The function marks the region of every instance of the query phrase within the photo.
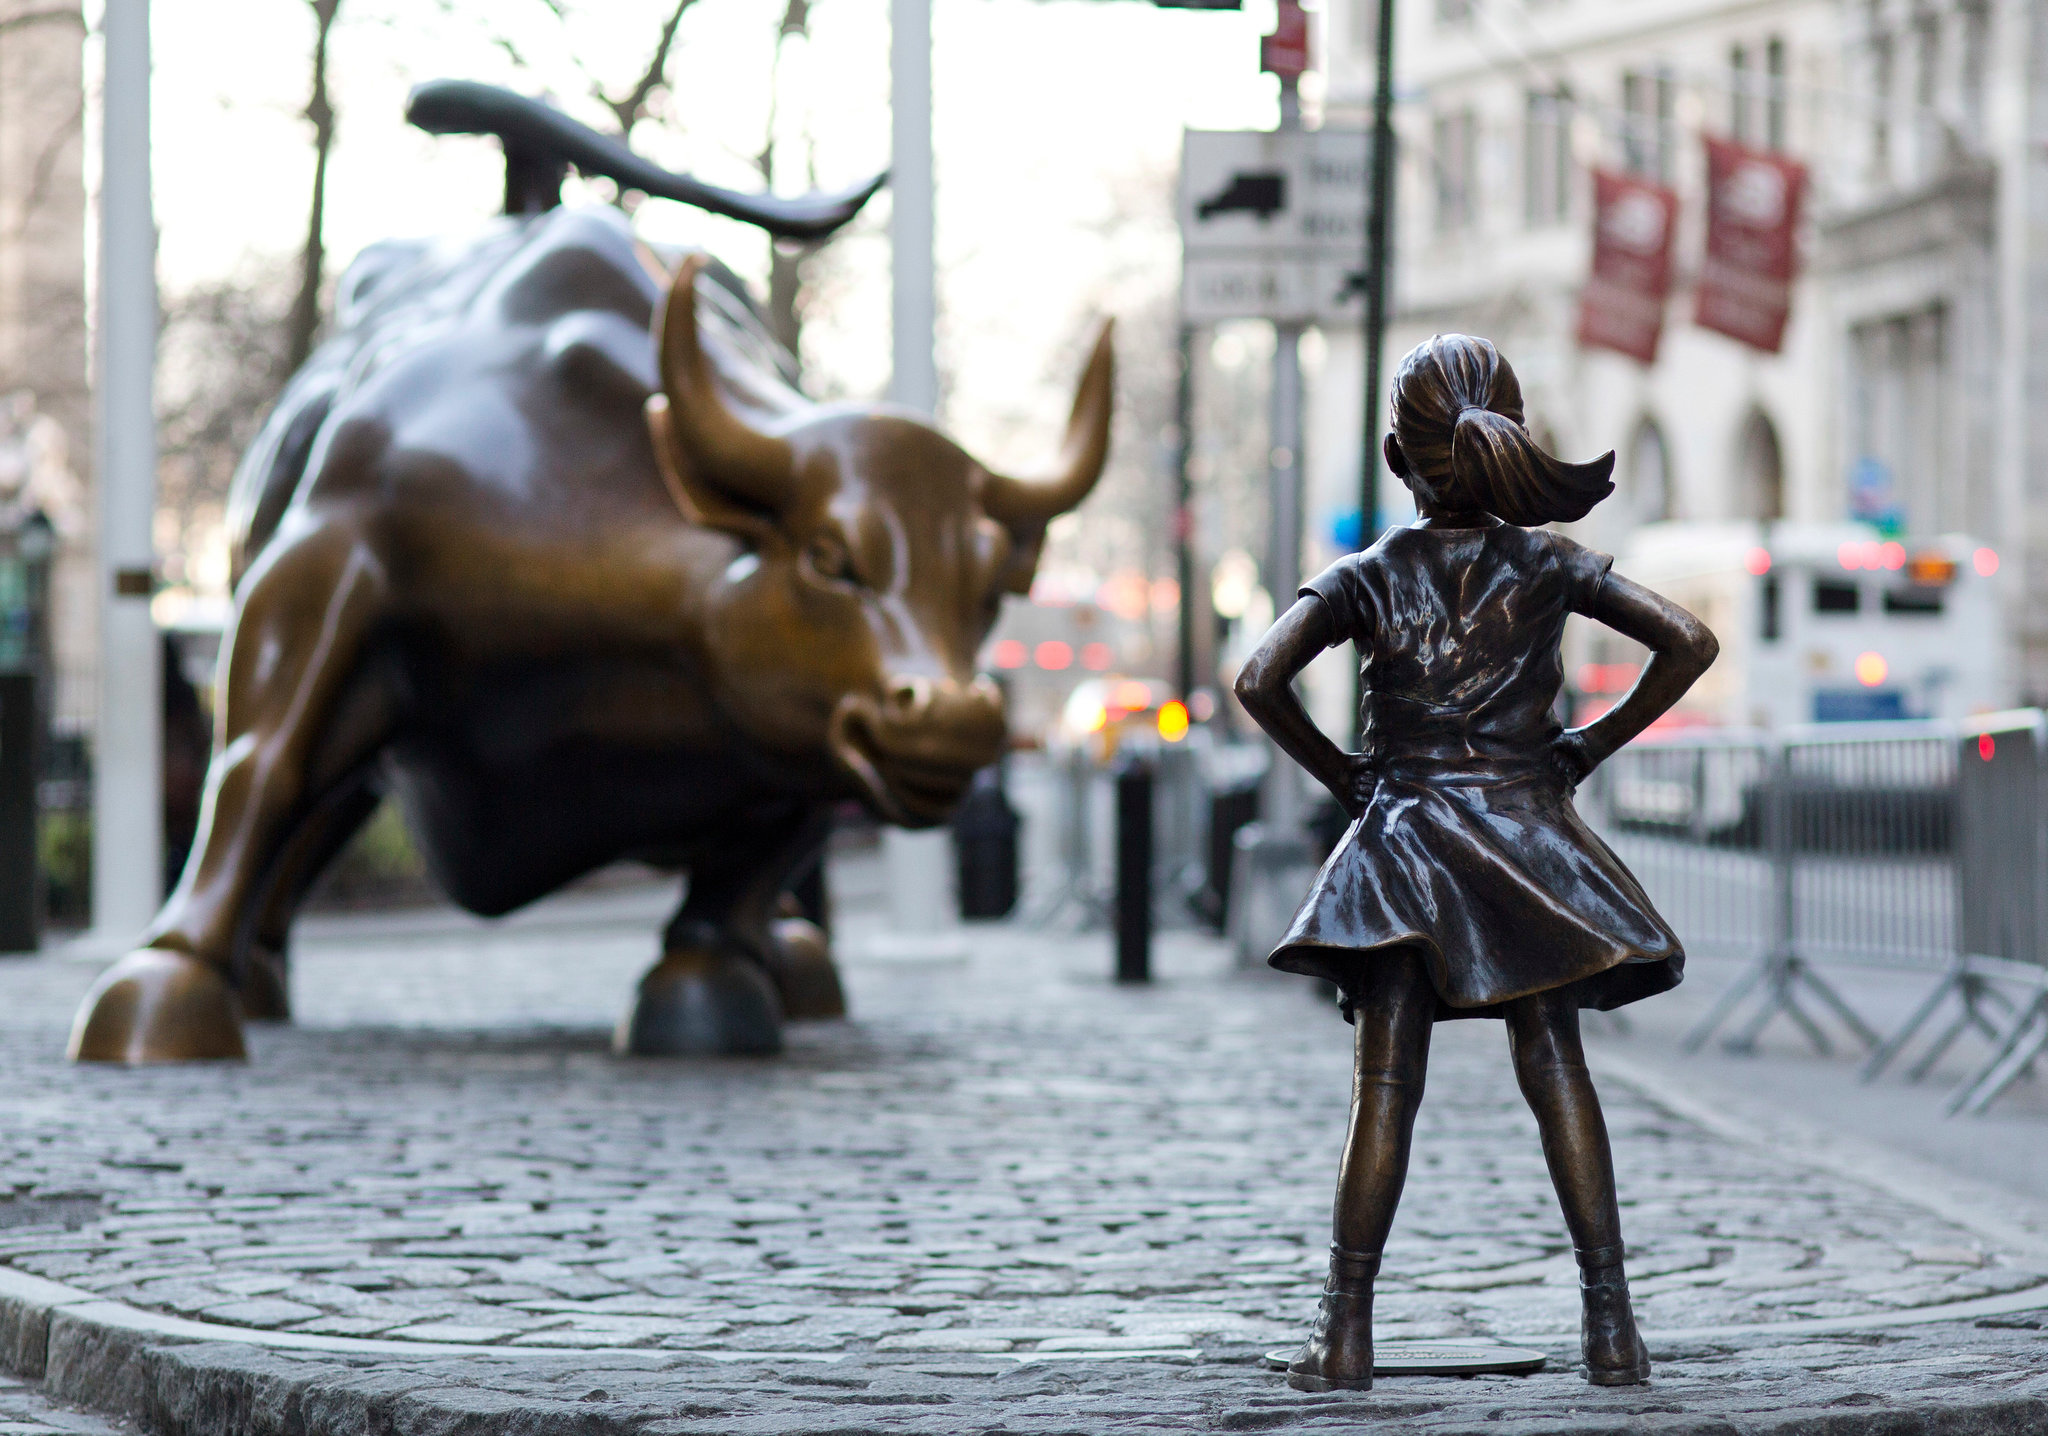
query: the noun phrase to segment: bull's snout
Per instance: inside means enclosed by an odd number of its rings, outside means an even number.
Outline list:
[[[998,738],[1004,719],[1004,705],[1000,689],[987,676],[978,676],[965,686],[951,679],[935,680],[922,677],[903,677],[892,680],[887,687],[887,713],[891,720],[912,725],[929,725],[938,730],[956,733],[964,739],[987,740],[992,724]]]
[[[985,675],[964,684],[950,678],[898,677],[885,682],[879,697],[864,693],[850,694],[840,700],[832,718],[831,739],[834,755],[863,788],[878,811],[890,821],[913,827],[933,826],[948,820],[977,771],[999,758],[1008,735],[1002,693]]]

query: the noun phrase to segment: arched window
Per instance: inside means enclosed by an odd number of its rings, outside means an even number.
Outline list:
[[[1747,418],[1740,438],[1739,457],[1740,490],[1737,499],[1739,516],[1768,522],[1785,517],[1783,461],[1781,447],[1775,426],[1762,409],[1755,409]]]
[[[1627,509],[1634,522],[1645,523],[1666,520],[1673,516],[1672,490],[1673,486],[1668,447],[1661,429],[1654,419],[1645,417],[1638,426],[1629,444],[1625,476]]]

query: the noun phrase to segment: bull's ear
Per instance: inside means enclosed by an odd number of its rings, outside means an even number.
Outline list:
[[[1007,552],[995,576],[995,587],[998,592],[1028,596],[1044,548],[1045,532],[1043,527],[1023,533],[1005,526],[1011,536]]]

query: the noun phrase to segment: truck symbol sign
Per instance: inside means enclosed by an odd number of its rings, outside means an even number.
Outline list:
[[[1286,207],[1287,176],[1284,171],[1235,172],[1228,183],[1219,193],[1199,202],[1196,212],[1198,219],[1206,221],[1219,215],[1234,212],[1251,212],[1263,224]]]

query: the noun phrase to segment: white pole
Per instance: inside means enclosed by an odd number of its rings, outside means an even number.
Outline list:
[[[1233,864],[1230,930],[1240,966],[1262,967],[1266,955],[1283,934],[1297,904],[1306,892],[1318,860],[1303,824],[1308,815],[1299,770],[1269,739],[1270,764],[1262,790],[1260,820],[1240,834]],[[1270,525],[1265,580],[1276,617],[1294,604],[1300,583],[1303,539],[1303,395],[1299,348],[1304,327],[1297,323],[1277,323],[1270,396],[1269,455]],[[1302,127],[1297,78],[1282,77],[1280,131],[1299,131]]]
[[[1301,558],[1304,536],[1303,471],[1303,392],[1300,352],[1303,326],[1292,323],[1277,324],[1270,394],[1270,447],[1269,456],[1270,526],[1267,583],[1276,617],[1293,605],[1302,581]],[[1305,814],[1300,769],[1275,747],[1267,775],[1261,819],[1272,836],[1291,837],[1299,831]]]
[[[159,641],[150,613],[156,457],[153,400],[157,305],[150,155],[150,17],[148,0],[106,0],[104,19],[103,148],[97,328],[98,516],[100,634],[98,711],[94,747],[93,909],[95,936],[104,946],[132,946],[161,901],[161,682]]]
[[[892,132],[892,375],[890,399],[927,416],[936,410],[938,399],[935,347],[934,207],[931,108],[931,0],[891,0]],[[949,835],[945,829],[911,832],[891,827],[884,833],[884,857],[892,925],[901,932],[929,932],[949,926],[956,911],[951,888],[953,865]]]
[[[893,370],[890,396],[894,402],[927,414],[937,409],[938,389],[934,351],[935,317],[933,162],[931,118],[931,0],[891,0],[892,128],[891,195]]]

